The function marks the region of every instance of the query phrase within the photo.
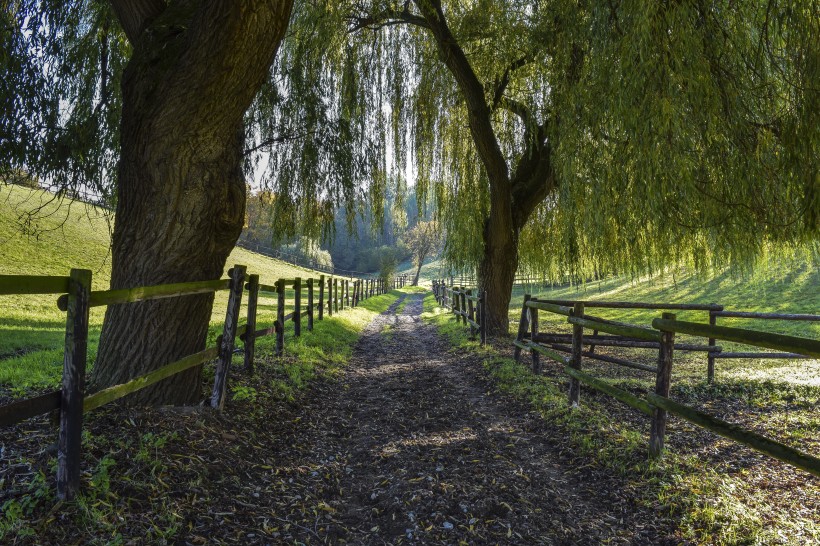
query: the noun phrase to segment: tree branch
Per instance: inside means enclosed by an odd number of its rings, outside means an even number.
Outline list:
[[[130,42],[134,44],[151,21],[164,11],[167,6],[165,0],[111,0],[111,4],[124,31]]]
[[[400,11],[390,9],[386,9],[378,13],[364,16],[351,16],[347,18],[350,24],[347,32],[352,33],[364,29],[376,31],[386,27],[404,24],[409,24],[424,28],[429,28],[429,26],[424,18],[410,13],[409,8],[409,2],[405,2],[404,8]]]
[[[533,58],[531,54],[528,54],[512,62],[505,70],[501,78],[497,78],[495,84],[495,89],[493,95],[493,99],[492,108],[495,109],[501,100],[508,84],[509,84],[510,74],[516,70],[532,62]]]
[[[491,111],[486,102],[484,89],[465,54],[446,23],[440,0],[413,0],[432,31],[443,61],[453,75],[466,103],[471,133],[479,155],[486,169],[491,186],[500,190],[500,196],[509,192],[509,173],[506,161],[502,153],[495,133],[491,123]]]

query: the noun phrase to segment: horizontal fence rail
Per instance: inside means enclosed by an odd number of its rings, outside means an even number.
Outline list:
[[[714,325],[715,316],[761,319],[815,320],[816,315],[794,315],[724,311],[721,305],[658,304],[639,302],[587,302],[563,300],[536,300],[525,294],[517,337],[513,343],[515,359],[520,361],[521,350],[530,351],[533,372],[540,372],[540,355],[563,365],[562,369],[570,378],[569,405],[579,405],[581,384],[610,396],[650,416],[649,454],[656,458],[663,453],[667,417],[669,413],[820,477],[820,458],[674,401],[670,399],[671,372],[675,351],[705,351],[711,359],[721,357],[722,348],[714,343],[719,340],[778,350],[786,353],[727,353],[733,357],[780,357],[784,355],[796,355],[803,358],[820,358],[820,341],[768,332]],[[655,375],[655,389],[643,398],[582,371],[583,358],[591,359],[650,372]],[[667,312],[652,321],[652,328],[596,318],[584,314],[586,307],[622,309],[640,309],[708,311],[711,325],[677,320],[674,314]],[[651,366],[616,357],[593,353],[596,346],[613,346],[657,350],[657,366]],[[555,333],[546,334],[539,331],[539,310],[566,317],[567,323],[573,327],[573,334]],[[675,342],[676,332],[709,339],[708,345]],[[585,335],[583,330],[593,330],[593,335]],[[615,335],[601,336],[598,332],[605,332]]]
[[[217,359],[211,406],[221,410],[225,402],[229,369],[234,352],[244,352],[245,371],[252,373],[256,338],[275,335],[278,355],[283,354],[285,322],[294,322],[294,336],[301,336],[303,317],[308,331],[313,331],[314,320],[352,306],[369,297],[385,293],[388,286],[401,287],[406,283],[406,276],[400,276],[391,281],[383,279],[356,279],[331,277],[279,279],[272,285],[259,283],[259,275],[247,275],[245,266],[237,265],[228,271],[229,278],[91,292],[91,271],[74,269],[68,277],[0,275],[0,295],[41,294],[62,294],[57,301],[58,308],[66,313],[65,357],[61,389],[0,406],[0,426],[10,426],[30,418],[52,412],[58,412],[60,423],[58,439],[57,492],[60,499],[72,499],[79,488],[83,414],[207,362]],[[215,345],[117,385],[86,395],[83,388],[87,356],[88,318],[90,307],[211,293],[229,290],[226,318],[222,332]],[[269,328],[256,328],[259,297],[276,297],[276,319]],[[238,325],[242,296],[248,294],[247,319],[244,325]],[[234,350],[237,337],[244,345],[244,349]],[[286,292],[293,297],[285,300]],[[293,309],[286,314],[285,306]]]
[[[482,346],[486,343],[487,336],[486,311],[485,307],[486,293],[478,290],[474,292],[470,289],[448,287],[444,280],[433,280],[432,284],[434,296],[438,304],[449,308],[456,317],[456,320],[460,320],[464,325],[469,327],[471,338],[478,334]]]

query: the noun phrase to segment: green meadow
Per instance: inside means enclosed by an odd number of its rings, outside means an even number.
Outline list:
[[[50,193],[16,186],[0,186],[0,275],[67,275],[72,267],[92,270],[93,290],[105,290],[109,287],[111,260],[109,248],[113,216],[105,210],[68,199],[58,200]],[[57,386],[61,377],[65,323],[65,314],[57,308],[55,295],[0,295],[0,386],[21,394],[29,390]],[[236,247],[228,259],[225,270],[234,264],[246,265],[249,273],[259,274],[261,283],[272,284],[279,278],[318,277],[318,273]],[[211,344],[220,331],[224,320],[227,296],[224,291],[215,296],[209,339]],[[89,338],[89,355],[93,363],[105,308],[98,307],[91,310]],[[259,302],[258,325],[269,326],[275,318],[276,297],[263,294]],[[290,290],[287,296],[288,305],[292,308],[293,294]],[[302,303],[307,303],[306,292]]]

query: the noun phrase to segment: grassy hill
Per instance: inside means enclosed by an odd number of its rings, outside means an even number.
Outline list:
[[[447,270],[444,261],[437,258],[427,258],[422,266],[419,279],[419,285],[424,286],[428,288],[432,286],[432,280],[442,278],[445,274]],[[410,281],[416,273],[416,266],[413,265],[412,261],[408,260],[399,264],[398,269],[399,274],[407,274]]]
[[[579,285],[555,287],[533,285],[516,287],[510,307],[510,318],[518,320],[524,293],[547,299],[657,302],[670,303],[718,303],[728,310],[785,313],[820,314],[820,269],[815,259],[807,256],[800,256],[760,266],[753,271],[744,273],[728,271],[705,275],[685,271],[637,278],[616,277]],[[783,321],[768,321],[721,318],[720,325],[767,329],[793,335],[804,335],[808,333],[820,338],[820,323]],[[629,319],[645,324],[658,316],[659,312],[638,310],[609,312],[596,310],[595,314],[608,318]],[[704,312],[682,312],[678,318],[686,320],[704,321]]]
[[[21,187],[0,185],[0,274],[53,275],[67,275],[71,268],[84,268],[93,271],[93,290],[107,289],[110,281],[110,234],[113,227],[113,215],[99,208],[68,200],[57,201],[51,193]],[[65,323],[65,315],[56,308],[56,296],[0,296],[0,384],[25,386],[53,385],[60,374]],[[227,261],[226,269],[235,264],[247,265],[249,272],[258,273],[263,283],[272,283],[280,277],[319,276],[315,272],[236,247]],[[92,308],[89,353],[96,354],[96,343],[105,308]],[[217,293],[212,320],[212,331],[218,329],[224,319],[227,294]],[[266,310],[260,313],[260,322],[272,318],[272,311]]]

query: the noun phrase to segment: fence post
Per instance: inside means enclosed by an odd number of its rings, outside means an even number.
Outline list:
[[[715,364],[714,352],[710,350],[707,354],[708,363],[707,366],[707,381],[710,385],[714,382]],[[709,309],[709,323],[711,326],[715,326],[717,321],[716,311],[713,309]],[[715,338],[708,338],[708,344],[710,348],[714,347],[716,343]],[[717,305],[713,303],[709,305]]]
[[[295,337],[299,337],[301,334],[301,278],[296,276],[294,283],[295,298],[294,301],[294,315],[293,313],[294,331]]]
[[[462,285],[460,296],[460,310],[462,322],[464,325],[468,325],[467,310],[467,301],[465,288]]]
[[[248,304],[246,330],[244,344],[244,363],[245,371],[250,374],[254,374],[255,336],[258,294],[259,288],[259,275],[254,274],[249,276],[246,287],[248,290]]]
[[[470,336],[473,340],[475,336],[475,329],[473,325],[475,321],[475,310],[474,303],[472,299],[472,291],[470,288],[467,292],[468,317],[470,325]]]
[[[333,297],[334,303],[334,312],[338,313],[339,307],[339,294],[338,279],[334,279],[333,284],[334,293]]]
[[[674,342],[674,332],[661,331],[661,335],[655,393],[660,397],[668,398],[670,389]],[[649,453],[651,458],[659,458],[663,453],[667,415],[667,411],[654,406],[651,419]],[[676,315],[672,313],[663,313],[662,318],[668,320],[675,320]]]
[[[527,330],[529,329],[528,318],[528,309],[526,305],[532,298],[530,294],[525,294],[519,324],[518,333],[517,331],[516,341],[521,342],[525,339]],[[521,347],[516,346],[514,350],[514,359],[516,362],[520,362]]]
[[[323,321],[324,301],[324,292],[325,276],[320,274],[319,282],[319,286],[318,303],[319,301],[318,310],[318,320]]]
[[[215,375],[213,391],[211,399],[211,407],[222,411],[225,402],[228,376],[232,358],[243,289],[246,267],[241,265],[235,265],[229,272],[231,279],[229,297],[220,350],[220,354]]]
[[[350,283],[349,279],[344,279],[344,293],[343,308],[350,307]]]
[[[327,287],[328,291],[327,306],[328,316],[333,316],[333,288],[334,280],[331,276],[327,280]]]
[[[582,366],[583,334],[583,326],[575,324],[573,324],[572,351],[569,366],[580,371]],[[578,407],[580,399],[580,382],[575,378],[571,376],[569,388],[569,403],[571,407]],[[580,302],[576,302],[572,312],[572,316],[582,318],[584,314],[584,303]]]
[[[285,279],[280,279],[276,281],[277,293],[277,318],[275,323],[276,341],[276,356],[282,356],[284,349],[284,326],[285,304]]]
[[[307,279],[308,297],[308,303],[307,316],[308,322],[307,326],[309,331],[313,331],[314,321],[314,279],[312,278]]]
[[[89,302],[92,274],[90,270],[72,269],[70,273],[69,290],[67,306],[64,360],[61,395],[60,420],[57,461],[57,495],[60,500],[72,500],[80,487],[80,475],[84,386],[87,352]]]
[[[480,314],[479,312],[480,320],[480,326],[481,344],[483,347],[486,343],[487,334],[486,311],[486,289],[481,291],[480,308]]]
[[[539,310],[535,308],[529,308],[531,331],[530,340],[534,344],[539,330]],[[534,374],[541,374],[540,354],[536,350],[531,350],[531,358],[532,370]]]

